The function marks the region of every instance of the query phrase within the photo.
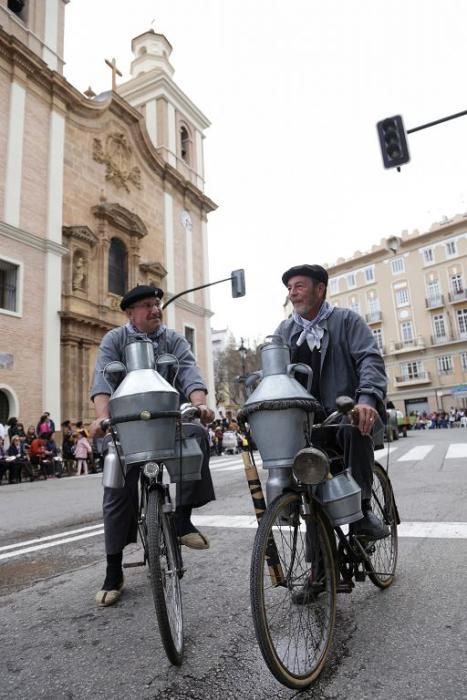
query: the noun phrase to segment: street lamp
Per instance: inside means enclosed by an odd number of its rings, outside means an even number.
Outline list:
[[[244,339],[242,336],[240,339],[241,343],[239,349],[238,347],[238,351],[240,355],[242,366],[242,377],[244,380],[246,373],[246,359],[248,351],[244,344]]]
[[[244,339],[242,336],[240,339],[240,345],[238,349],[239,355],[240,353],[242,371],[241,375],[237,378],[237,382],[242,385],[243,400],[245,401],[247,397],[246,389],[245,385],[246,375],[246,360],[248,352],[248,348],[244,344]]]

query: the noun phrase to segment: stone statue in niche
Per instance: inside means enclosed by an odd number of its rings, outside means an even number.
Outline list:
[[[73,261],[72,286],[72,291],[79,290],[84,291],[86,288],[86,262],[83,256],[79,253],[75,255]]]

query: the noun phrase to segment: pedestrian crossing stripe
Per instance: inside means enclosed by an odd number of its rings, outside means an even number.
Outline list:
[[[426,458],[435,447],[434,443],[425,445],[418,445],[410,449],[400,456],[395,456],[390,459],[390,463],[399,462],[417,462]],[[244,466],[240,455],[226,459],[211,461],[210,466],[211,470],[215,472],[225,472],[238,470]],[[467,459],[467,443],[450,443],[446,453],[443,459]],[[397,450],[400,454],[401,447],[391,446],[375,452],[375,460],[383,464],[388,455],[392,455]],[[255,460],[258,467],[262,467],[261,459],[257,456]]]
[[[53,535],[13,544],[0,547],[0,561],[27,555],[59,546],[73,544],[82,540],[104,535],[103,522],[96,525],[84,527],[69,531],[57,533]],[[398,527],[398,538],[445,539],[467,539],[467,522],[422,522],[402,522]],[[257,530],[257,525],[256,515],[194,515],[192,519],[195,526],[202,528],[239,529],[246,529]]]
[[[435,445],[419,445],[410,449],[403,456],[399,457],[397,461],[419,461],[423,459],[430,453],[434,446]]]

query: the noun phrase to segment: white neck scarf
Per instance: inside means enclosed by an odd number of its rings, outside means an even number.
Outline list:
[[[297,313],[293,312],[293,320],[302,330],[302,331],[297,341],[297,346],[301,346],[305,340],[306,340],[311,352],[315,348],[320,349],[321,345],[321,341],[324,334],[324,330],[319,324],[330,316],[335,306],[330,305],[327,301],[324,301],[321,306],[317,315],[314,319],[310,320],[305,319]]]

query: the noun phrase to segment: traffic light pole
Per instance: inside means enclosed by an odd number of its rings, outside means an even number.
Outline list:
[[[430,122],[413,128],[406,131],[407,135],[424,129],[429,128],[438,124],[451,120],[467,115],[467,110],[461,112]]]

